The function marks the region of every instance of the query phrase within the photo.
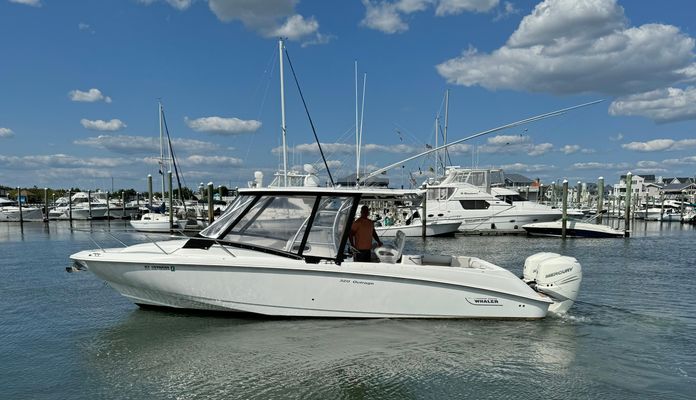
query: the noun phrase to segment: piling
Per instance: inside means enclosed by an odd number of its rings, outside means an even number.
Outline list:
[[[581,181],[579,181],[577,182],[576,191],[576,208],[580,209],[581,207],[581,201],[582,185]]]
[[[631,212],[632,180],[632,175],[629,171],[626,176],[626,204],[625,215],[624,236],[629,238],[630,234],[630,222]]]
[[[213,183],[209,182],[207,186],[208,204],[208,223],[211,225],[214,219],[213,197]]]
[[[563,183],[562,202],[562,239],[566,239],[567,220],[568,220],[567,214],[568,198],[568,181],[564,179]]]
[[[122,190],[121,200],[122,208],[122,219],[126,219],[126,213],[125,194],[125,190]]]
[[[72,228],[72,220],[73,222],[72,213],[72,194],[70,189],[68,192],[69,214],[68,216],[69,216],[70,225]]]
[[[152,179],[152,175],[148,175],[147,177],[147,181],[148,197],[149,206],[153,206],[153,196]]]
[[[538,188],[537,203],[543,203],[544,189],[544,188],[543,184],[540,183]]]
[[[598,192],[597,215],[597,224],[601,224],[602,222],[602,214],[604,203],[604,178],[599,176],[598,181]]]
[[[48,222],[48,197],[47,188],[44,188],[44,221],[47,222]]]
[[[91,194],[91,190],[88,190],[88,212],[89,218],[91,221],[92,217],[92,211]]]
[[[106,193],[107,211],[107,220],[109,220],[111,219],[110,208],[110,193],[108,190]]]
[[[685,213],[685,206],[686,198],[684,190],[682,193],[681,202],[681,218],[679,218],[683,221]]]
[[[169,224],[170,230],[173,230],[174,224],[174,217],[173,196],[173,192],[172,187],[173,183],[172,178],[172,171],[168,171],[168,188],[169,194],[168,192],[169,202]]]
[[[663,221],[664,213],[664,192],[662,192],[660,193],[661,215],[660,219],[661,223]]]
[[[426,226],[427,204],[427,199],[429,190],[427,188],[423,196],[422,209],[421,221],[422,225],[422,230],[421,234],[423,239],[427,238],[426,237]]]
[[[19,220],[21,225],[23,225],[23,217],[21,195],[21,191],[20,187],[17,187],[17,196],[19,211]]]

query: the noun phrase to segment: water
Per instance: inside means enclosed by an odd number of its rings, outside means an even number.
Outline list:
[[[554,251],[579,258],[585,272],[579,301],[564,318],[552,317],[540,321],[267,319],[140,310],[89,273],[65,273],[70,253],[96,247],[85,232],[70,232],[67,222],[52,222],[47,228],[43,223],[25,224],[23,233],[15,223],[0,224],[0,317],[0,397],[8,399],[113,399],[304,398],[335,399],[485,398],[498,399],[692,398],[696,385],[696,264],[692,252],[696,231],[692,226],[637,222],[632,239],[594,239],[562,241],[554,238],[500,237],[464,237],[407,241],[405,252],[466,253],[486,259],[520,274],[524,257],[539,251]],[[81,228],[124,230],[125,222],[82,224]],[[132,243],[137,237],[119,233],[119,237]],[[108,234],[95,234],[98,241],[108,241]]]

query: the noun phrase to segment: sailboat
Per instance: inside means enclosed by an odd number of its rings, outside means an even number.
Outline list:
[[[170,232],[176,229],[184,229],[187,223],[187,219],[180,219],[175,215],[171,216],[165,213],[166,209],[166,202],[164,202],[158,207],[148,206],[149,212],[142,215],[140,219],[130,221],[131,226],[137,231],[144,232],[159,232],[163,233]],[[164,112],[162,103],[158,101],[160,141],[160,173],[162,177],[162,193],[164,196],[165,190],[165,177],[163,169],[168,162],[170,172],[174,161],[174,156],[167,131],[167,145],[165,144],[164,133],[165,129],[163,128],[166,123],[164,117]],[[169,157],[165,157],[165,147],[167,150]],[[172,203],[168,207],[175,207]],[[181,193],[181,186],[178,191]]]

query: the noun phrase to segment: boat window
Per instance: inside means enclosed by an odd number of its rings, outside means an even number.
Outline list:
[[[427,194],[428,200],[446,200],[450,198],[455,191],[455,188],[451,187],[442,187],[440,188],[429,188]]]
[[[309,256],[332,258],[336,258],[342,236],[346,228],[349,212],[353,203],[353,197],[344,197],[333,196],[329,197],[322,197],[313,221],[307,240],[301,254]],[[308,220],[303,223],[301,227],[286,246],[286,250],[298,254],[305,234]]]
[[[486,200],[459,200],[460,203],[464,209],[488,209],[490,205]]]
[[[254,198],[254,196],[244,195],[240,195],[228,206],[226,212],[212,224],[201,232],[199,235],[210,238],[217,238],[224,229],[236,220]]]

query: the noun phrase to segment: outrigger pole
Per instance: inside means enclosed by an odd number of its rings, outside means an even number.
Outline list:
[[[423,152],[374,171],[362,178],[363,181],[381,174],[386,171],[392,169],[405,163],[428,154],[442,150],[456,144],[485,135],[502,130],[549,118],[561,115],[569,111],[593,105],[605,101],[602,99],[586,103],[535,116],[477,133],[472,135]]]

